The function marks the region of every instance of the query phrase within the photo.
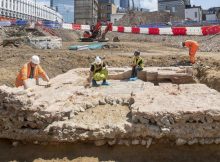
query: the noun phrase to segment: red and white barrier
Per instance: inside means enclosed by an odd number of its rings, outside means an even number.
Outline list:
[[[216,25],[214,26],[195,27],[177,27],[159,28],[149,28],[131,27],[117,26],[113,26],[112,29],[113,32],[128,33],[140,34],[157,35],[175,35],[173,36],[182,35],[212,35],[220,33],[220,25]],[[63,28],[67,29],[78,30],[90,30],[90,26],[88,25],[70,24],[65,24],[64,23]],[[105,27],[102,27],[102,29],[105,29]]]
[[[64,29],[73,29],[73,25],[71,24],[64,23],[63,26]],[[74,28],[74,30],[75,30],[75,29]]]

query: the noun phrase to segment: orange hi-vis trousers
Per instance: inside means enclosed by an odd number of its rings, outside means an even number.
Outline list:
[[[199,44],[195,41],[191,40],[187,40],[185,43],[185,46],[189,48],[189,51],[190,61],[193,65],[196,61],[196,57],[195,56],[197,51],[199,47]]]

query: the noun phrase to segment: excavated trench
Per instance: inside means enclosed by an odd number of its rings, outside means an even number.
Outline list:
[[[11,160],[24,161],[42,161],[42,159],[60,161],[74,160],[83,161],[175,161],[208,161],[206,160],[217,161],[220,157],[218,153],[220,140],[220,93],[201,84],[195,84],[191,67],[175,68],[158,68],[152,67],[145,70],[139,74],[140,81],[132,82],[127,82],[130,74],[126,69],[120,68],[110,69],[110,73],[109,77],[111,85],[107,87],[92,88],[86,89],[83,86],[85,69],[72,70],[67,73],[57,77],[52,80],[52,86],[48,88],[40,87],[34,87],[33,91],[25,93],[19,89],[10,88],[4,86],[0,87],[0,114],[1,118],[0,123],[0,137],[9,139],[0,142],[6,152],[0,151],[0,161],[7,161]],[[12,139],[12,146],[8,145]],[[28,152],[25,155],[21,152]],[[13,157],[8,155],[13,153]]]
[[[24,144],[20,143],[15,147],[11,146],[11,141],[7,140],[2,140],[0,143],[1,144],[0,151],[0,160],[3,162],[9,161],[30,162],[65,162],[69,161],[78,162],[97,162],[101,161],[120,162],[168,162],[207,162],[207,160],[214,162],[218,162],[220,157],[219,152],[220,146],[215,144],[205,145],[179,146],[175,146],[167,144],[160,144],[154,145],[147,149],[145,146],[135,145],[137,146],[128,146],[118,145],[113,147],[105,146],[96,147],[92,144],[46,144],[42,145],[30,144]]]
[[[196,76],[199,82],[203,84],[205,84],[209,87],[214,89],[220,92],[220,69],[218,68],[214,68],[198,67],[196,70]]]

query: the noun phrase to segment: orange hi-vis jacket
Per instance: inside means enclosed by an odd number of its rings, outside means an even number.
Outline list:
[[[196,59],[195,60],[195,55],[199,47],[199,44],[195,41],[191,40],[187,40],[186,42],[185,40],[185,46],[189,48],[190,61],[193,65],[194,64]]]
[[[185,46],[189,48],[189,54],[191,55],[195,55],[198,49],[199,45],[196,41],[191,40],[187,40],[186,42],[185,40]]]
[[[18,74],[16,80],[16,84],[15,82],[16,87],[24,86],[23,85],[23,81],[28,79],[30,77],[31,73],[31,65],[30,63],[26,63],[22,68]],[[37,65],[34,70],[34,74],[33,76],[35,79],[39,79],[37,78],[42,77],[44,79],[46,79],[46,74],[44,70],[42,69],[40,65]]]

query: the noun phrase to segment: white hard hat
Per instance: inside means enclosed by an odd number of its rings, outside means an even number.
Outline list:
[[[35,56],[32,56],[31,61],[32,63],[37,65],[40,64],[40,59],[37,55],[33,55]]]
[[[183,42],[181,42],[179,43],[180,47],[184,47],[183,44]]]
[[[97,56],[95,60],[95,64],[100,65],[102,62],[101,58],[98,56]]]

